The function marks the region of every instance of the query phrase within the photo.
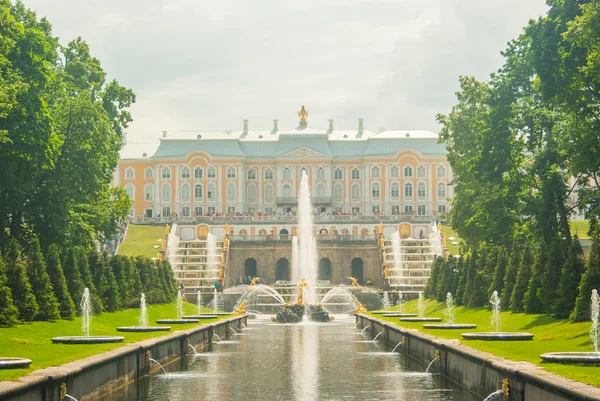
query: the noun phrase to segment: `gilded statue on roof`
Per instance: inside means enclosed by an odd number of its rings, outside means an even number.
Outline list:
[[[298,115],[300,119],[300,124],[306,124],[307,122],[308,113],[304,106],[303,105],[300,111],[298,111]]]

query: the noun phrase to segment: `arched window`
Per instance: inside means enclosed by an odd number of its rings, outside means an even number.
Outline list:
[[[201,184],[196,184],[194,188],[194,198],[197,199],[201,199],[203,196],[203,188]]]
[[[248,201],[253,202],[257,201],[256,200],[257,195],[256,186],[254,185],[249,185],[248,188],[247,193]]]
[[[398,178],[399,176],[399,167],[397,166],[392,166],[391,169],[390,176],[393,178]]]
[[[359,200],[360,198],[360,187],[358,184],[354,184],[351,189],[351,196],[352,200]]]
[[[380,176],[380,168],[377,166],[373,166],[371,170],[371,176],[374,178],[379,178]]]
[[[425,183],[419,183],[418,186],[418,192],[417,196],[421,198],[425,197],[426,195],[426,187]]]
[[[126,193],[133,202],[135,199],[135,188],[134,184],[127,184],[125,187],[125,188]]]
[[[408,183],[404,185],[404,197],[409,198],[411,198],[413,195],[413,188],[412,184]]]
[[[256,180],[256,170],[254,169],[249,169],[247,172],[247,179],[250,180]]]
[[[227,186],[227,199],[230,200],[234,200],[236,197],[236,189],[235,184],[231,183],[230,182]]]
[[[171,177],[171,172],[170,168],[166,167],[162,169],[162,173],[161,175],[162,179],[170,179]]]
[[[273,178],[273,170],[271,169],[266,169],[264,175],[265,173],[265,180],[272,180]]]
[[[194,178],[197,179],[203,179],[203,169],[200,167],[196,167],[194,170]]]
[[[397,183],[393,183],[391,186],[391,196],[395,198],[398,198],[399,196],[399,184]]]
[[[284,185],[283,190],[283,197],[291,197],[291,187],[288,185]]]
[[[216,178],[216,169],[214,167],[210,167],[209,169],[208,167],[207,178]]]
[[[167,200],[167,201],[171,199],[171,187],[169,183],[165,183],[162,185],[161,196],[162,200]]]
[[[325,170],[321,167],[320,166],[317,170],[317,179],[324,179],[325,177]]]
[[[360,170],[355,168],[355,169],[352,170],[351,177],[353,179],[360,179]]]
[[[424,166],[419,166],[417,169],[417,177],[420,178],[425,178],[426,174],[426,171]]]
[[[154,185],[152,184],[146,184],[144,187],[144,200],[147,201],[151,201],[153,200],[154,190]]]
[[[150,167],[149,167],[145,169],[145,178],[148,179],[152,179],[153,177],[153,172],[154,172],[152,168]]]
[[[235,178],[236,176],[236,171],[234,167],[228,167],[227,170],[227,178]]]
[[[445,166],[440,165],[440,166],[437,167],[437,177],[440,178],[444,178],[446,175],[446,171]]]
[[[130,167],[126,169],[126,175],[125,173],[126,179],[134,179],[135,177],[135,170],[132,168]]]
[[[404,177],[412,177],[413,175],[413,170],[412,166],[408,165],[404,167]]]
[[[316,196],[319,197],[325,197],[325,188],[324,184],[318,184],[316,190]]]
[[[289,168],[285,167],[283,170],[283,177],[284,179],[288,179],[291,178],[291,173]]]
[[[191,196],[191,193],[189,183],[188,185],[187,183],[182,185],[181,194],[182,201],[183,200],[189,200]]]
[[[335,185],[334,190],[334,197],[336,201],[341,201],[343,198],[343,190],[342,186],[338,184],[339,185]]]
[[[336,168],[334,172],[334,179],[341,179],[343,178],[343,174],[342,169],[338,168]]]
[[[207,185],[207,198],[208,200],[212,200],[216,199],[216,188],[215,184],[211,183]]]
[[[380,186],[378,183],[374,183],[372,186],[372,198],[379,198],[380,196]]]
[[[271,185],[267,185],[265,188],[265,200],[268,201],[272,201],[274,196],[273,186]]]
[[[444,183],[439,183],[437,187],[437,192],[438,198],[442,197],[446,197],[446,184]]]
[[[189,179],[190,177],[190,169],[187,167],[183,167],[181,170],[181,179]]]

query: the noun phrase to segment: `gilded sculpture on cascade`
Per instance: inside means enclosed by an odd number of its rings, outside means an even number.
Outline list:
[[[302,304],[304,303],[304,299],[303,294],[304,290],[309,287],[308,283],[306,282],[304,278],[302,278],[302,279],[298,284],[298,297],[297,304]]]
[[[307,124],[307,121],[308,113],[304,106],[303,105],[300,111],[298,111],[298,115],[300,119],[300,124]]]

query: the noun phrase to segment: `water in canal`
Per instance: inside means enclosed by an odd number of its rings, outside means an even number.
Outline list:
[[[202,400],[406,400],[414,401],[437,400],[473,401],[479,399],[437,374],[424,374],[425,367],[398,353],[393,354],[382,343],[373,341],[354,327],[354,317],[344,318],[337,317],[335,321],[328,323],[304,323],[293,325],[284,325],[264,320],[249,320],[249,327],[237,335],[231,335],[231,340],[213,345],[213,351],[191,356],[182,361],[177,370],[145,377],[123,392],[114,394],[109,399],[116,401],[150,400],[155,401]]]

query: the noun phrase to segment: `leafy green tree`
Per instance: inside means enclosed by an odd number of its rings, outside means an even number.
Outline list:
[[[538,291],[538,297],[541,301],[543,305],[543,311],[548,314],[553,313],[557,298],[558,291],[562,280],[561,274],[565,261],[565,257],[568,253],[568,246],[571,241],[566,241],[556,236],[552,241],[548,250],[548,257],[545,265],[540,289]]]
[[[567,258],[563,266],[554,311],[555,316],[559,318],[568,318],[574,308],[578,293],[578,289],[585,266],[581,244],[577,236],[576,235],[568,246],[568,251]]]
[[[426,286],[424,290],[424,296],[428,298],[432,298],[432,299],[436,297],[436,291],[438,280],[439,275],[440,277],[441,270],[444,263],[444,259],[440,257],[437,257],[432,264],[430,272],[430,277],[427,282]]]
[[[106,310],[106,305],[105,301],[108,297],[108,293],[110,289],[107,277],[105,273],[106,263],[107,263],[105,258],[95,250],[90,250],[88,253],[88,257],[90,272],[93,278],[94,286],[97,295],[102,303],[102,311]]]
[[[503,310],[509,309],[511,298],[516,281],[520,263],[522,256],[522,251],[515,240],[511,248],[511,252],[506,271],[504,278],[504,288],[501,294],[501,306]]]
[[[527,290],[524,295],[523,301],[524,307],[526,313],[543,313],[543,303],[539,295],[541,295],[542,278],[547,260],[547,256],[543,246],[538,246],[534,263],[529,281]]]
[[[572,315],[572,319],[575,321],[582,321],[590,319],[591,296],[592,290],[600,288],[600,230],[596,228],[591,239],[591,247],[589,257],[585,267],[585,272],[582,274],[575,306]]]
[[[103,311],[103,307],[101,298],[99,296],[95,287],[93,277],[90,270],[88,255],[89,251],[81,247],[77,247],[75,255],[77,265],[81,274],[82,280],[85,286],[89,289],[90,295],[90,300],[92,308],[94,314],[101,314]],[[90,251],[95,253],[95,250]]]
[[[498,291],[499,294],[503,294],[504,286],[504,279],[506,275],[506,270],[508,262],[508,257],[507,252],[505,246],[499,246],[497,253],[496,264],[493,269],[493,278],[490,286],[488,290],[488,299],[494,291]]]
[[[12,293],[7,283],[7,273],[6,266],[2,257],[0,254],[0,326],[12,326],[18,323],[19,311],[13,303]]]
[[[37,320],[48,320],[52,321],[60,319],[59,303],[53,291],[53,287],[46,269],[46,265],[41,252],[39,242],[36,238],[31,243],[26,262],[28,277],[31,284],[32,290],[36,296],[39,308],[38,313],[33,317]]]
[[[453,293],[453,285],[455,280],[456,268],[456,258],[450,254],[444,264],[442,268],[442,273],[439,278],[436,290],[436,299],[440,302],[444,302],[448,292]]]
[[[473,289],[469,303],[469,307],[480,307],[487,306],[489,298],[487,292],[490,285],[492,275],[497,259],[497,246],[490,247],[486,244],[482,242],[479,252],[479,261],[473,284]]]
[[[462,306],[467,279],[468,267],[470,264],[470,257],[471,256],[467,255],[462,266],[461,270],[459,270],[459,276],[458,280],[457,287],[454,299],[456,300],[456,306]]]
[[[530,244],[526,243],[524,246],[522,253],[517,276],[510,302],[510,310],[513,312],[525,312],[524,297],[528,287],[532,272],[533,257]]]
[[[76,247],[70,247],[64,254],[63,269],[69,293],[78,313],[82,311],[79,310],[81,298],[85,287],[84,281],[83,282],[79,268],[77,264],[77,256],[80,251],[80,249]]]
[[[117,284],[118,302],[120,308],[125,308],[127,304],[128,275],[128,271],[126,271],[127,257],[120,255],[116,255],[108,260]]]
[[[108,289],[104,294],[103,302],[107,311],[112,312],[119,310],[120,306],[120,288],[112,269],[108,264],[104,268],[104,279],[107,283]]]
[[[470,306],[470,301],[472,297],[474,285],[475,278],[477,274],[477,265],[479,262],[477,251],[473,250],[470,255],[469,262],[466,267],[466,277],[463,295],[462,296],[462,305],[466,306]]]
[[[46,268],[56,297],[59,304],[59,309],[61,318],[66,319],[72,319],[76,311],[74,303],[69,293],[66,279],[65,278],[60,260],[59,249],[56,244],[52,244],[48,250],[46,261]]]
[[[7,283],[12,292],[13,301],[19,312],[19,320],[28,322],[33,320],[38,312],[38,304],[27,275],[25,266],[22,262],[18,243],[16,239],[12,238],[9,243],[9,247],[5,258],[7,267]]]

